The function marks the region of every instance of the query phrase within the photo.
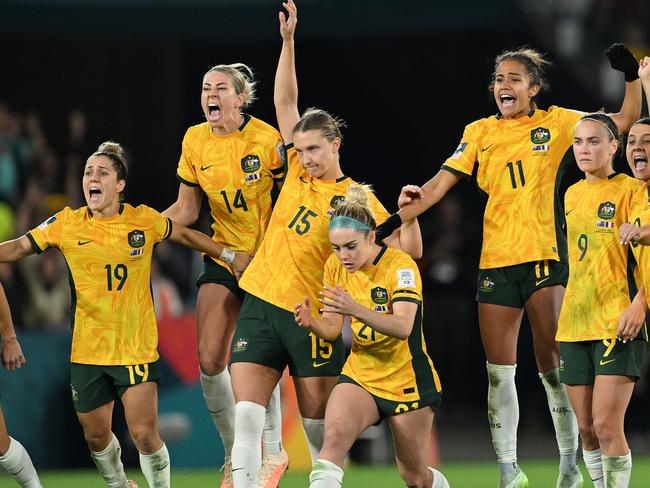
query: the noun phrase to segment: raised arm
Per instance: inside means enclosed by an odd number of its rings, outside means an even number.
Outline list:
[[[638,74],[640,78],[643,89],[645,93],[646,101],[649,108],[650,108],[650,57],[647,56],[640,60]]]
[[[26,361],[16,336],[12,321],[10,309],[2,286],[0,283],[0,335],[2,340],[1,359],[3,367],[10,371],[21,367]]]
[[[16,261],[32,254],[35,252],[27,236],[22,236],[19,238],[1,243],[0,244],[0,262],[11,262]]]
[[[297,9],[293,0],[288,0],[283,5],[288,15],[283,12],[279,12],[280,32],[283,40],[281,53],[278,62],[275,79],[274,92],[274,102],[279,129],[285,144],[290,144],[293,139],[293,130],[300,118],[297,104],[298,100],[298,88],[295,63],[294,34],[297,22]]]
[[[421,258],[423,251],[423,245],[420,227],[416,217],[405,222],[388,237],[383,240],[385,244],[394,248],[399,249],[405,252],[415,259]],[[422,196],[422,189],[414,185],[405,185],[402,189],[398,198],[398,208],[402,208],[410,202],[416,197]]]
[[[640,115],[642,104],[641,83],[638,78],[639,65],[634,56],[624,44],[612,44],[605,52],[613,69],[623,72],[625,75],[625,96],[620,111],[611,115],[621,133],[627,133],[632,125],[637,121]]]
[[[180,183],[176,202],[166,209],[162,214],[170,219],[174,222],[186,227],[192,225],[198,218],[201,206],[201,200],[202,196],[200,187],[196,186],[191,186],[184,183]]]
[[[207,254],[213,257],[221,260],[231,265],[236,278],[239,279],[251,260],[251,255],[247,253],[239,252],[234,251],[214,241],[204,234],[176,223],[172,223],[172,231],[169,237],[171,241],[184,246]]]

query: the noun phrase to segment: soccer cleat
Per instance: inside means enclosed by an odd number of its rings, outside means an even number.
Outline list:
[[[288,470],[289,462],[289,456],[283,448],[279,454],[271,455],[264,455],[262,462],[262,467],[258,487],[261,488],[275,488],[279,486],[279,483],[283,475]]]
[[[127,480],[126,487],[127,488],[138,488],[138,486],[136,482],[132,480]]]
[[[582,474],[577,466],[576,466],[573,472],[568,474],[564,474],[560,473],[557,481],[556,488],[581,488],[583,485],[583,478]]]
[[[529,488],[529,482],[525,474],[521,469],[517,468],[515,472],[505,476],[501,476],[499,483],[499,488]]]
[[[232,471],[232,461],[230,456],[226,454],[224,461],[224,465],[222,466],[223,476],[221,481],[220,488],[233,488]]]

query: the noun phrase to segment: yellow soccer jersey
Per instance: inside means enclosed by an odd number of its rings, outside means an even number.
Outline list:
[[[281,137],[277,130],[258,119],[245,114],[245,121],[239,130],[227,136],[215,135],[207,122],[189,128],[182,142],[182,152],[176,176],[183,184],[200,187],[207,196],[211,212],[213,240],[236,251],[254,253],[260,245],[272,211],[272,193],[275,183],[281,181],[284,176],[286,155]],[[214,259],[222,266],[231,269],[227,263]]]
[[[569,260],[569,279],[560,315],[556,340],[568,342],[609,339],[615,339],[620,315],[629,306],[636,291],[632,269],[628,265],[629,248],[619,243],[618,231],[621,225],[630,220],[630,205],[634,195],[642,183],[624,174],[614,174],[608,178],[595,182],[583,180],[571,186],[566,192],[565,199]]]
[[[447,159],[442,168],[464,177],[472,176],[475,166],[478,187],[488,196],[483,221],[483,242],[480,263],[480,269],[495,268],[542,260],[566,261],[566,242],[562,229],[563,218],[559,190],[560,180],[565,170],[566,160],[573,160],[564,156],[572,147],[573,130],[582,113],[553,106],[547,111],[536,110],[527,116],[512,120],[504,120],[494,116],[476,121],[466,127],[460,144],[451,157]]]
[[[250,294],[293,313],[295,305],[302,302],[305,296],[309,296],[313,303],[317,303],[318,293],[322,287],[323,267],[332,250],[328,232],[328,225],[335,206],[344,199],[349,186],[356,183],[346,176],[335,180],[322,180],[309,176],[298,160],[295,150],[291,148],[288,153],[289,167],[286,179],[275,206],[263,242],[239,282],[239,286]],[[368,203],[379,226],[389,215],[375,196],[371,195]]]
[[[641,227],[650,225],[650,182],[646,182],[635,194],[633,198],[631,213],[629,222]],[[637,245],[633,245],[632,250],[637,263],[641,281],[644,284],[646,300],[650,304],[650,248],[647,246]]]
[[[136,208],[125,204],[113,218],[96,218],[86,206],[73,211],[67,207],[27,234],[35,251],[39,253],[50,247],[58,247],[66,260],[70,275],[72,298],[72,323],[73,331],[71,361],[75,363],[99,365],[128,365],[148,363],[158,359],[158,335],[150,284],[150,271],[153,246],[171,234],[171,221],[149,207],[141,205]]]
[[[334,253],[330,256],[325,266],[324,285],[333,287],[337,285],[346,290],[357,303],[378,313],[392,315],[394,302],[405,301],[416,303],[418,308],[411,334],[406,341],[381,334],[352,316],[351,323],[353,334],[352,350],[344,366],[342,373],[350,377],[372,394],[391,401],[416,402],[428,391],[441,391],[440,380],[426,349],[422,327],[422,284],[417,266],[411,257],[399,250],[384,247],[372,264],[353,273],[347,272]]]

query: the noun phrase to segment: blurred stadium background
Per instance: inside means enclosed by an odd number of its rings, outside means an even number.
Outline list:
[[[184,129],[203,120],[199,104],[201,75],[213,64],[242,61],[255,68],[260,97],[249,112],[273,124],[272,87],[280,43],[277,24],[279,0],[0,0],[0,241],[25,232],[65,205],[82,206],[80,179],[85,158],[105,139],[117,140],[129,149],[131,168],[126,201],[163,210],[174,201],[178,185],[175,174]],[[372,183],[388,210],[395,210],[398,191],[406,183],[423,184],[456,147],[465,123],[496,112],[487,89],[496,53],[526,44],[548,53],[555,65],[550,74],[552,92],[541,99],[542,108],[552,104],[584,110],[617,110],[622,98],[622,74],[611,71],[602,52],[613,41],[625,42],[638,57],[650,54],[650,4],[645,0],[459,0],[454,2],[366,0],[299,0],[297,59],[301,108],[319,105],[347,121],[342,157],[344,171],[357,180]],[[421,220],[426,253],[419,263],[425,283],[425,320],[429,349],[443,380],[444,402],[437,415],[438,458],[453,471],[476,474],[475,482],[459,476],[456,486],[479,487],[497,473],[485,413],[486,376],[473,299],[481,235],[481,201],[473,184],[462,184]],[[0,372],[2,402],[10,432],[26,446],[40,471],[91,467],[91,462],[72,408],[68,387],[69,297],[65,266],[57,252],[11,266],[0,263],[0,279],[7,292],[28,364],[17,373]],[[164,378],[160,388],[161,426],[171,452],[174,468],[211,469],[221,465],[223,453],[203,403],[198,383],[193,314],[198,258],[166,243],[157,249],[153,283],[160,323]],[[517,382],[521,414],[519,447],[523,466],[530,459],[544,459],[553,486],[556,449],[544,394],[536,373],[529,330],[525,323],[521,335]],[[635,461],[635,486],[649,486],[650,473],[635,456],[650,455],[649,378],[639,381],[627,417],[627,429]],[[368,466],[392,462],[390,436],[382,426],[368,432],[355,446],[350,460]],[[286,390],[285,440],[295,469],[305,468],[309,462],[290,389]],[[137,467],[137,457],[118,409],[114,430],[121,438],[126,464]],[[54,485],[55,473],[47,486],[100,486],[98,476]],[[389,472],[375,487],[399,485],[394,467]],[[180,486],[212,485],[207,477]],[[579,177],[576,169],[565,178],[565,187]],[[197,227],[207,232],[207,212]],[[0,486],[13,486],[1,474]],[[372,482],[358,481],[349,486],[367,486]]]

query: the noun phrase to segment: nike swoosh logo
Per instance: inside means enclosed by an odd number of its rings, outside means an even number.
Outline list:
[[[567,216],[575,209],[571,209],[565,212],[565,216]]]
[[[93,242],[93,240],[89,240],[85,241],[78,240],[78,245],[81,246],[85,245],[89,243]]]
[[[493,143],[485,147],[483,147],[482,146],[481,151],[484,152],[491,148],[494,144],[495,143]]]
[[[607,360],[605,361],[601,359],[599,363],[602,367],[603,366],[610,363],[614,362],[616,359]]]
[[[535,285],[537,286],[542,283],[551,278],[550,277],[550,276],[543,279],[539,280],[536,281]]]
[[[318,368],[325,365],[330,363],[330,361],[327,361],[319,363],[316,361],[313,362],[313,367],[316,368]]]
[[[300,181],[301,181],[306,184],[308,184],[308,181],[302,176],[299,177]]]
[[[204,171],[208,169],[213,166],[215,165],[213,164],[206,166],[201,165],[200,168],[201,171]]]
[[[232,472],[235,472],[243,469],[245,468],[241,467],[239,468],[234,468],[233,467]]]

